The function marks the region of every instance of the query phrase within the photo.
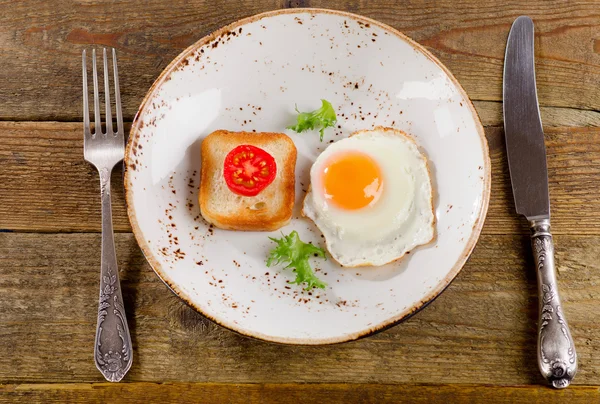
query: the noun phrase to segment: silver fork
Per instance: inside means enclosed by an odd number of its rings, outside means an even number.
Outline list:
[[[121,380],[132,365],[132,344],[124,308],[118,272],[113,232],[111,204],[111,187],[110,183],[112,168],[124,158],[124,134],[117,66],[116,51],[112,49],[117,125],[117,132],[113,131],[110,97],[108,61],[106,49],[103,50],[105,97],[106,112],[105,113],[106,133],[102,133],[97,69],[96,64],[96,49],[92,51],[93,65],[94,111],[95,125],[95,133],[91,133],[89,112],[86,55],[85,49],[82,56],[83,74],[84,149],[84,159],[95,166],[99,173],[102,211],[102,239],[101,262],[100,293],[94,355],[96,366],[108,381],[117,382]]]

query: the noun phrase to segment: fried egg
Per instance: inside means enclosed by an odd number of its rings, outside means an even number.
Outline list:
[[[378,127],[372,130],[359,131],[347,138],[331,144],[317,158],[310,170],[311,188],[304,199],[303,214],[314,222],[324,236],[327,248],[333,258],[344,267],[369,266],[380,266],[400,258],[417,246],[430,242],[434,236],[434,224],[435,220],[432,203],[432,187],[426,158],[420,151],[414,140],[401,131],[389,128]]]

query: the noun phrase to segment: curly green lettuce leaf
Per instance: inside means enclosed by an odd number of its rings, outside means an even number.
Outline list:
[[[309,112],[300,112],[296,107],[296,112],[298,112],[297,122],[296,125],[288,126],[287,129],[290,129],[300,133],[307,130],[312,130],[320,127],[319,134],[320,132],[320,140],[323,141],[324,131],[328,127],[334,126],[337,121],[336,113],[331,103],[323,99],[321,99],[322,105],[319,109]]]
[[[305,243],[301,241],[297,232],[293,230],[288,236],[282,234],[283,237],[279,239],[268,237],[277,244],[270,252],[267,262],[267,267],[284,263],[288,265],[283,269],[293,269],[296,274],[296,279],[293,283],[299,285],[303,283],[307,284],[305,290],[310,290],[314,287],[324,289],[328,285],[316,277],[308,261],[311,256],[317,256],[326,259],[324,250],[309,243]]]

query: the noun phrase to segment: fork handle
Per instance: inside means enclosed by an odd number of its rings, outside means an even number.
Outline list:
[[[554,247],[549,218],[530,221],[531,236],[538,283],[539,303],[538,346],[538,366],[543,376],[556,388],[564,388],[568,386],[577,372],[577,357],[573,340],[565,317],[562,312],[556,277],[554,254]]]
[[[108,381],[117,382],[121,380],[130,368],[132,364],[132,344],[124,308],[118,271],[112,224],[110,169],[106,168],[99,169],[100,180],[102,215],[102,238],[101,261],[100,292],[94,354],[96,366]]]

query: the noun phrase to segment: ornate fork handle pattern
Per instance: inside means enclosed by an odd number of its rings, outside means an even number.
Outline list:
[[[577,357],[572,337],[567,323],[562,311],[557,285],[554,257],[554,248],[549,219],[530,221],[532,235],[531,235],[538,282],[539,300],[538,349],[538,366],[543,376],[557,388],[564,388],[568,386],[577,372]]]
[[[112,59],[113,65],[115,106],[117,121],[117,131],[113,130],[113,123],[110,98],[110,89],[107,50],[103,50],[105,118],[105,133],[102,129],[102,121],[98,82],[96,50],[92,49],[93,92],[95,125],[92,132],[90,116],[86,56],[86,50],[82,51],[84,159],[99,171],[102,213],[102,244],[99,305],[94,350],[94,358],[96,366],[108,381],[117,382],[123,378],[132,365],[132,344],[124,308],[119,278],[113,233],[111,201],[111,173],[116,164],[122,160],[124,155],[124,130],[121,106],[116,51],[112,48]]]
[[[108,381],[117,382],[121,380],[132,365],[131,339],[124,310],[115,252],[112,222],[110,182],[110,170],[103,167],[100,171],[102,210],[102,256],[99,305],[94,354],[96,366],[103,374]]]

